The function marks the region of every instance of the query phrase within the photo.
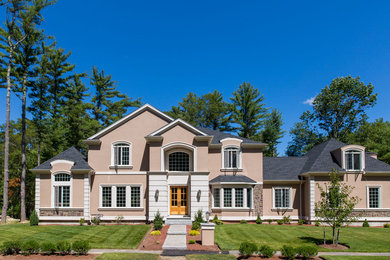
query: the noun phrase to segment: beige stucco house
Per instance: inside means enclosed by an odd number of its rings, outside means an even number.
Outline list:
[[[75,222],[82,218],[89,220],[95,216],[104,221],[112,221],[120,217],[123,221],[142,222],[152,220],[158,210],[167,222],[190,222],[197,210],[207,211],[225,221],[255,220],[258,214],[264,219],[279,219],[290,215],[292,220],[304,219],[314,221],[314,202],[320,199],[317,184],[325,185],[330,170],[335,169],[340,172],[342,180],[356,187],[354,193],[362,199],[355,211],[364,213],[362,218],[378,225],[390,221],[390,166],[378,160],[363,147],[356,145],[347,145],[334,139],[329,140],[315,147],[303,157],[263,157],[263,151],[267,144],[204,128],[195,127],[179,119],[175,120],[150,105],[146,104],[125,117],[87,139],[85,143],[89,146],[88,160],[73,147],[31,170],[36,174],[36,188],[35,207],[41,222],[55,222],[60,223]]]

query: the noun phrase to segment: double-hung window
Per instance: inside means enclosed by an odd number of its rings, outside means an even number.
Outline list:
[[[228,148],[224,148],[223,155],[223,165],[225,169],[235,169],[240,168],[240,149],[236,147],[226,147]]]
[[[380,187],[368,187],[368,207],[371,208],[380,208]]]
[[[282,187],[284,188],[274,188],[274,208],[291,208],[291,188],[286,188]]]
[[[221,186],[223,187],[213,188],[213,208],[244,208],[242,209],[248,208],[252,208],[252,193],[253,189],[250,187],[227,187]]]
[[[214,188],[213,191],[213,195],[214,203],[213,207],[215,208],[219,208],[220,206],[220,188]]]
[[[70,174],[64,173],[61,173],[54,175],[54,186],[53,184],[54,192],[54,207],[70,207],[70,203],[71,201],[70,197],[71,189],[71,178]]]
[[[130,166],[130,144],[126,143],[117,143],[113,145],[113,164],[116,166]]]
[[[346,170],[354,171],[358,171],[362,169],[362,152],[357,150],[347,150],[349,151],[345,151],[345,160]]]
[[[141,186],[137,185],[127,185],[109,186],[105,185],[101,186],[100,193],[101,202],[100,204],[102,208],[141,208]]]

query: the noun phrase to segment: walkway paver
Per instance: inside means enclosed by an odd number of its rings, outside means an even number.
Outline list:
[[[186,226],[184,225],[171,225],[168,230],[166,239],[162,247],[165,250],[185,250],[187,249],[186,240]]]

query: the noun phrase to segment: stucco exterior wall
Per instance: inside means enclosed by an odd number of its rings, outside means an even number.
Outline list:
[[[263,184],[263,217],[280,217],[284,216],[299,217],[300,213],[300,184]],[[284,187],[288,188],[291,187],[292,189],[291,203],[292,207],[291,209],[277,209],[273,208],[273,187]]]
[[[40,174],[40,207],[51,207],[51,174]]]
[[[90,207],[91,215],[98,214],[102,214],[104,217],[109,216],[117,217],[118,216],[130,216],[143,217],[141,219],[145,219],[147,212],[147,175],[133,174],[113,174],[107,175],[94,175],[91,179],[92,187],[90,201]],[[101,185],[125,185],[130,184],[141,185],[141,208],[99,208],[100,192],[99,190]]]
[[[111,161],[111,146],[113,142],[120,141],[126,141],[131,143],[131,155],[132,169],[127,168],[125,169],[117,169],[118,172],[141,171],[149,171],[149,148],[144,137],[167,124],[165,120],[148,111],[145,111],[124,124],[116,128],[100,138],[101,142],[101,146],[91,146],[88,155],[89,163],[94,170],[98,172],[114,172],[114,169],[110,169]]]
[[[75,208],[84,208],[84,174],[73,174],[72,177],[72,207]]]

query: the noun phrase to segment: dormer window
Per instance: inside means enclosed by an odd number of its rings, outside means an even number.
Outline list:
[[[237,147],[225,147],[223,153],[223,165],[225,169],[235,169],[240,168],[240,149]]]
[[[117,166],[129,166],[131,165],[130,154],[130,150],[131,146],[130,143],[124,142],[119,142],[112,145],[112,155],[113,153],[112,160],[112,165]]]
[[[349,151],[345,151],[345,164],[346,170],[353,171],[358,171],[362,170],[362,152],[358,150],[347,150]]]

